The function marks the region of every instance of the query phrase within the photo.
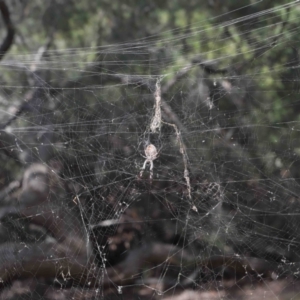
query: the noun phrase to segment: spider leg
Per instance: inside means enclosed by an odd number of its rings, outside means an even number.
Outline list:
[[[144,162],[142,169],[143,170],[145,170],[147,163],[150,162],[147,158]]]
[[[153,169],[153,167],[154,165],[152,160],[149,161],[150,165],[150,171],[154,170]]]
[[[153,160],[151,160],[149,161],[150,165],[150,180],[152,180],[153,176]]]
[[[146,166],[149,161],[147,158],[144,162],[144,163],[140,172],[140,177],[142,177],[143,173],[144,169],[145,171]]]

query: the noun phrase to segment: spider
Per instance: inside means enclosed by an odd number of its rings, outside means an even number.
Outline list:
[[[156,158],[157,159],[159,152],[158,154],[157,148],[152,144],[148,144],[150,145],[147,145],[144,151],[145,151],[145,156],[142,155],[145,159],[143,166],[140,172],[140,177],[142,177],[142,176],[148,162],[150,165],[150,180],[152,180],[153,176],[153,162]]]

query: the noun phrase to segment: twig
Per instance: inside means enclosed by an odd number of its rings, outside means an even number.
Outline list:
[[[197,210],[196,206],[192,203],[191,188],[189,173],[188,168],[188,159],[187,154],[186,147],[182,139],[181,134],[176,125],[171,123],[165,122],[162,120],[161,111],[161,105],[162,101],[161,92],[160,80],[158,79],[156,83],[156,88],[154,94],[155,102],[154,107],[155,113],[150,125],[150,129],[153,133],[157,132],[157,128],[159,131],[161,127],[161,123],[163,123],[174,128],[179,146],[179,150],[182,156],[184,166],[184,170],[183,175],[186,182],[187,187],[188,197],[191,203],[192,207],[193,210],[197,212]]]
[[[0,3],[0,9],[3,20],[7,30],[7,34],[3,42],[0,47],[0,60],[2,59],[11,46],[12,45],[15,33],[14,27],[12,23],[10,18],[10,14],[7,6],[5,2],[6,1],[1,0]]]
[[[155,112],[152,120],[150,126],[150,130],[154,133],[158,131],[156,130],[160,131],[162,119],[161,112],[161,90],[160,79],[157,79],[155,93],[154,91],[154,96],[155,100],[154,107]]]
[[[162,121],[162,123],[163,123],[172,127],[173,127],[176,133],[177,141],[179,145],[179,150],[182,156],[183,161],[184,165],[184,171],[183,175],[186,182],[188,194],[188,197],[191,203],[192,207],[193,210],[197,212],[199,212],[198,211],[192,200],[191,191],[191,187],[189,174],[188,167],[188,159],[187,154],[186,147],[182,139],[181,134],[176,125]]]
[[[39,93],[40,89],[41,88],[37,88],[28,92],[25,97],[25,99],[20,105],[16,113],[8,119],[5,123],[1,124],[0,125],[0,130],[3,130],[13,122],[24,112],[30,110],[31,106],[33,106],[33,104],[32,104],[37,97],[37,93]],[[36,73],[37,69],[37,65],[41,60],[47,51],[51,44],[52,40],[49,38],[44,46],[40,47],[35,57],[34,63],[30,66],[30,75],[33,75],[34,80],[39,82],[37,84],[39,87],[43,85],[43,83],[35,73]],[[0,60],[1,58],[1,52],[0,54]],[[0,3],[0,8],[1,6],[1,1]]]

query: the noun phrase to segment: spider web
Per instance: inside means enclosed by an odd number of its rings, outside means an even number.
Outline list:
[[[299,29],[295,22],[299,16],[299,4],[294,1],[234,19],[234,11],[211,19],[211,28],[205,28],[204,22],[193,23],[189,32],[182,33],[180,28],[121,44],[96,47],[51,50],[41,47],[37,53],[11,56],[1,62],[4,82],[1,86],[1,137],[2,189],[1,193],[0,262],[1,299],[237,299],[241,297],[248,299],[291,299],[299,293],[298,280],[300,264],[299,249],[299,158],[298,75],[297,36]],[[186,45],[193,45],[199,40],[197,56],[186,50]],[[157,153],[150,157],[144,149],[153,144]],[[282,54],[284,44],[291,48],[289,55]],[[232,39],[237,46],[234,50],[226,49]],[[251,38],[253,31],[260,37],[260,42]],[[215,44],[215,50],[207,50],[206,44]],[[269,66],[262,67],[271,56]],[[248,46],[242,45],[244,36]]]

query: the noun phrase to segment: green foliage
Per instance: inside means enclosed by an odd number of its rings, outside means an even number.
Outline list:
[[[93,111],[100,110],[104,102],[114,105],[124,111],[129,110],[133,113],[135,108],[146,113],[151,105],[138,100],[151,98],[152,89],[146,93],[134,87],[112,84],[119,83],[112,75],[117,74],[151,76],[163,75],[163,84],[174,78],[183,67],[188,66],[193,58],[198,57],[228,71],[225,75],[205,73],[197,64],[164,95],[166,102],[171,101],[174,112],[183,119],[187,128],[210,129],[202,137],[192,140],[190,146],[198,151],[197,155],[212,161],[218,157],[226,161],[229,157],[236,158],[245,155],[250,159],[258,156],[269,174],[276,173],[275,161],[286,145],[282,137],[291,133],[289,128],[280,124],[293,120],[300,120],[297,107],[299,85],[296,80],[299,76],[298,59],[300,9],[296,6],[283,6],[291,1],[218,1],[140,1],[136,0],[120,1],[102,1],[48,0],[9,5],[18,32],[14,45],[6,58],[22,61],[30,69],[40,48],[50,42],[50,50],[39,68],[39,75],[50,83],[52,88],[62,88],[63,102],[58,96],[46,95],[52,99],[51,105],[59,122],[76,122],[78,116],[69,107],[80,107],[85,110],[85,116],[95,116]],[[10,103],[20,103],[23,94],[30,89],[26,72],[16,72],[11,69],[4,69],[1,76],[3,83],[3,95],[10,97]],[[235,128],[232,138],[242,149],[232,151],[216,142],[215,129],[219,126],[229,133],[228,127]],[[205,91],[216,109],[213,113],[205,105]],[[256,179],[262,175],[250,166],[244,166]],[[74,92],[71,87],[91,87],[92,93],[82,89]],[[293,144],[294,149],[300,149],[300,139],[295,138]],[[292,159],[281,159],[288,164],[292,163]],[[214,142],[202,144],[205,138]],[[252,145],[244,144],[248,137]],[[264,150],[275,147],[270,152]],[[212,157],[215,150],[218,154]],[[293,175],[298,176],[298,171]]]

